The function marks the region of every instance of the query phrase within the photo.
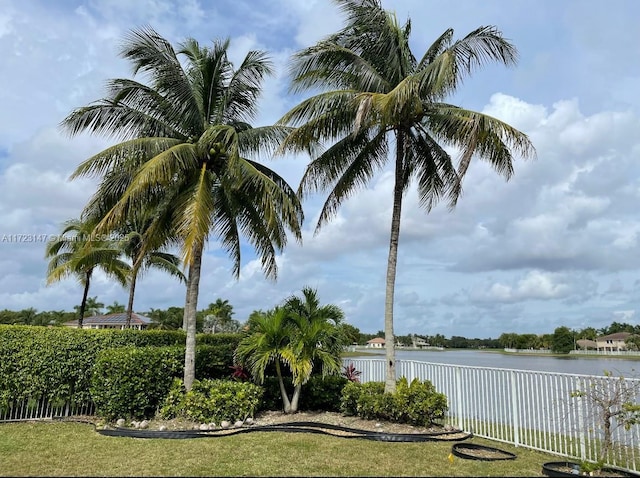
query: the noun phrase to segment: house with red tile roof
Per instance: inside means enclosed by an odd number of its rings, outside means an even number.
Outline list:
[[[367,341],[367,347],[374,348],[383,348],[385,344],[385,339],[380,337],[377,337]]]

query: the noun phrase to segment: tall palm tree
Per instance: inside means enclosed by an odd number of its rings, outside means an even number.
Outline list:
[[[508,179],[513,174],[512,151],[524,157],[533,154],[534,150],[527,136],[505,123],[489,116],[446,103],[445,99],[456,91],[464,77],[488,62],[495,61],[510,65],[516,63],[516,48],[494,27],[480,27],[459,40],[453,41],[453,30],[447,29],[418,60],[409,47],[411,23],[399,24],[394,14],[384,10],[379,0],[334,0],[346,15],[348,21],[343,29],[320,42],[295,54],[291,63],[292,90],[297,93],[309,90],[321,92],[299,104],[283,117],[280,123],[299,126],[282,147],[298,151],[320,139],[331,145],[317,155],[307,167],[299,188],[300,195],[330,189],[317,225],[316,232],[335,214],[341,204],[357,190],[366,186],[373,176],[391,161],[395,170],[385,298],[386,392],[395,390],[395,358],[393,324],[394,293],[403,196],[413,180],[417,183],[421,206],[428,212],[441,197],[448,197],[453,208],[461,192],[461,183],[473,156],[489,161],[496,171]],[[461,151],[457,168],[444,145],[455,147]]]
[[[212,47],[202,47],[193,39],[187,39],[176,53],[170,43],[149,27],[131,31],[125,41],[120,54],[133,63],[134,73],[145,74],[148,84],[129,79],[116,79],[109,82],[107,98],[72,112],[62,123],[72,135],[83,131],[114,136],[123,141],[86,160],[76,171],[73,177],[101,175],[114,183],[120,197],[98,226],[100,230],[114,229],[135,210],[166,204],[165,210],[176,236],[181,239],[183,260],[188,268],[184,321],[187,332],[185,359],[185,385],[189,390],[195,376],[195,340],[197,303],[202,256],[208,237],[214,234],[233,259],[233,272],[238,277],[241,257],[240,236],[244,236],[256,250],[267,276],[275,278],[277,274],[276,253],[286,246],[288,230],[299,241],[302,210],[296,194],[278,174],[250,158],[272,151],[289,132],[290,128],[275,126],[253,128],[249,123],[255,116],[263,78],[271,72],[271,64],[265,53],[251,50],[236,70],[228,58],[229,41],[215,41]]]
[[[74,219],[66,222],[61,235],[54,241],[47,244],[45,257],[50,258],[47,275],[47,284],[51,284],[70,276],[76,276],[78,280],[83,286],[83,296],[78,312],[78,328],[82,328],[91,278],[95,269],[99,268],[123,285],[125,285],[130,268],[124,261],[120,260],[120,251],[115,242],[93,234],[94,224]]]
[[[302,385],[308,381],[315,364],[321,365],[323,374],[333,374],[339,372],[341,365],[340,355],[345,344],[344,337],[339,326],[343,318],[343,313],[339,307],[332,305],[320,307],[315,290],[304,288],[302,298],[294,296],[286,300],[284,305],[266,313],[252,314],[249,323],[249,334],[239,343],[236,353],[238,360],[246,366],[260,384],[264,379],[265,370],[270,363],[274,362],[285,413],[297,413]],[[294,389],[291,398],[285,387],[281,367],[284,363],[292,372]]]

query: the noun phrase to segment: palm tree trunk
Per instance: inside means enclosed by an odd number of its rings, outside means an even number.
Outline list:
[[[283,401],[283,405],[285,414],[291,413],[291,408],[292,408],[283,380],[279,360],[275,360],[276,373],[278,378],[281,394]]]
[[[385,335],[386,369],[385,392],[391,393],[396,391],[396,377],[395,354],[393,320],[394,297],[397,261],[404,182],[404,136],[402,132],[398,132],[396,138],[395,184],[394,184],[392,216],[386,281],[385,304]]]
[[[291,413],[297,413],[298,409],[298,404],[302,385],[300,384],[295,386],[293,396],[291,402]]]
[[[85,311],[87,300],[90,284],[90,279],[92,274],[92,270],[90,270],[85,273],[85,284],[82,301],[80,306],[78,322],[78,327],[80,330],[83,326],[83,319]]]
[[[125,328],[130,328],[133,309],[134,297],[137,278],[138,273],[141,265],[141,261],[137,260],[133,265],[131,271],[131,280],[129,292],[129,296],[127,309],[126,314]]]
[[[204,244],[195,244],[193,250],[192,261],[189,266],[189,275],[187,293],[187,299],[185,304],[184,317],[184,323],[186,327],[186,341],[184,371],[184,384],[187,391],[191,390],[195,376],[195,353],[196,331],[196,316],[201,266]]]
[[[183,320],[181,328],[186,332],[187,328],[187,309],[186,304],[188,303],[189,299],[189,294],[190,294],[192,278],[191,273],[191,269],[189,269],[186,284],[186,288],[185,307],[183,313]]]

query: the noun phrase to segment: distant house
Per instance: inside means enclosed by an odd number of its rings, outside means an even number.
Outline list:
[[[126,313],[114,313],[114,314],[91,316],[83,319],[83,329],[125,329],[126,319]],[[147,329],[152,322],[151,318],[135,313],[133,313],[131,319],[130,328],[140,330]],[[74,320],[63,323],[63,325],[68,327],[77,328],[78,324],[78,320]]]
[[[385,339],[380,337],[377,337],[367,341],[367,347],[374,348],[383,348],[385,344]]]
[[[593,350],[597,349],[597,345],[596,341],[587,339],[579,339],[581,340],[577,340],[577,345],[580,349],[585,350]]]
[[[420,348],[428,347],[431,345],[422,337],[414,337],[413,342],[413,347]]]
[[[632,334],[628,332],[620,332],[596,338],[596,349],[599,351],[623,351],[627,350],[625,340],[629,338]]]

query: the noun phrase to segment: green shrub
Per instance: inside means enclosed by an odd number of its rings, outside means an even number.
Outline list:
[[[136,348],[130,347],[101,351],[94,368],[91,387],[91,393],[99,416],[109,419],[122,418],[148,418],[154,415],[159,405],[167,394],[174,378],[182,372],[183,364],[179,359],[179,350],[174,347],[154,347]]]
[[[29,398],[38,398],[43,397],[56,401],[70,401],[76,403],[88,402],[91,397],[89,391],[92,369],[99,351],[124,346],[162,346],[183,344],[185,340],[184,332],[177,331],[96,330],[74,329],[63,327],[13,326],[0,325],[0,401],[7,402]]]
[[[363,384],[359,382],[349,382],[344,387],[342,393],[340,406],[340,410],[344,415],[351,416],[358,416],[357,403],[361,393],[362,386]],[[378,383],[376,382],[368,382],[371,383]]]
[[[234,354],[236,345],[232,343],[223,343],[219,344],[196,345],[196,358],[195,362],[196,378],[224,379],[228,379],[233,372],[232,367],[234,364]]]
[[[217,334],[209,334],[201,333],[197,334],[196,341],[197,345],[204,345],[227,346],[235,350],[242,337],[242,334],[221,333]]]
[[[182,346],[182,351],[176,352],[184,362],[184,346],[186,338],[184,331],[144,330],[97,330],[60,327],[14,326],[0,325],[0,407],[6,407],[15,400],[45,398],[58,402],[84,403],[91,400],[90,389],[94,364],[100,351],[124,347],[149,347]],[[196,374],[198,378],[221,378],[230,376],[234,350],[240,338],[240,334],[197,334]]]
[[[302,388],[300,400],[300,410],[323,411],[339,411],[342,391],[348,380],[341,376],[328,376],[312,375],[309,380]]]
[[[173,347],[147,347],[135,348],[129,347],[106,350],[99,353],[93,372],[92,385],[90,391],[97,408],[97,413],[108,419],[123,417],[146,418],[152,417],[158,406],[165,398],[174,379],[183,376],[185,347],[175,346]],[[197,379],[229,378],[231,370],[228,365],[232,360],[227,349],[211,345],[201,345],[196,347],[196,375]]]
[[[195,380],[189,393],[185,391],[181,380],[174,381],[160,410],[161,417],[169,419],[179,417],[202,423],[214,422],[219,423],[224,420],[232,422],[252,417],[260,404],[263,392],[262,388],[252,383],[227,380]]]
[[[436,391],[432,383],[429,380],[422,382],[415,378],[410,385],[404,377],[397,381],[396,393],[384,393],[384,384],[380,382],[371,382],[363,384],[353,382],[347,383],[343,390],[341,404],[341,411],[347,415],[355,415],[365,419],[379,419],[411,424],[421,426],[430,426],[435,420],[443,418],[447,408],[447,400],[445,395]]]
[[[341,376],[330,376],[312,375],[307,383],[302,386],[299,406],[299,410],[314,411],[340,411],[342,391],[348,380]],[[264,393],[260,407],[261,410],[283,410],[283,403],[277,377],[266,377],[263,383]],[[293,388],[291,377],[283,377],[285,387],[289,390]]]

